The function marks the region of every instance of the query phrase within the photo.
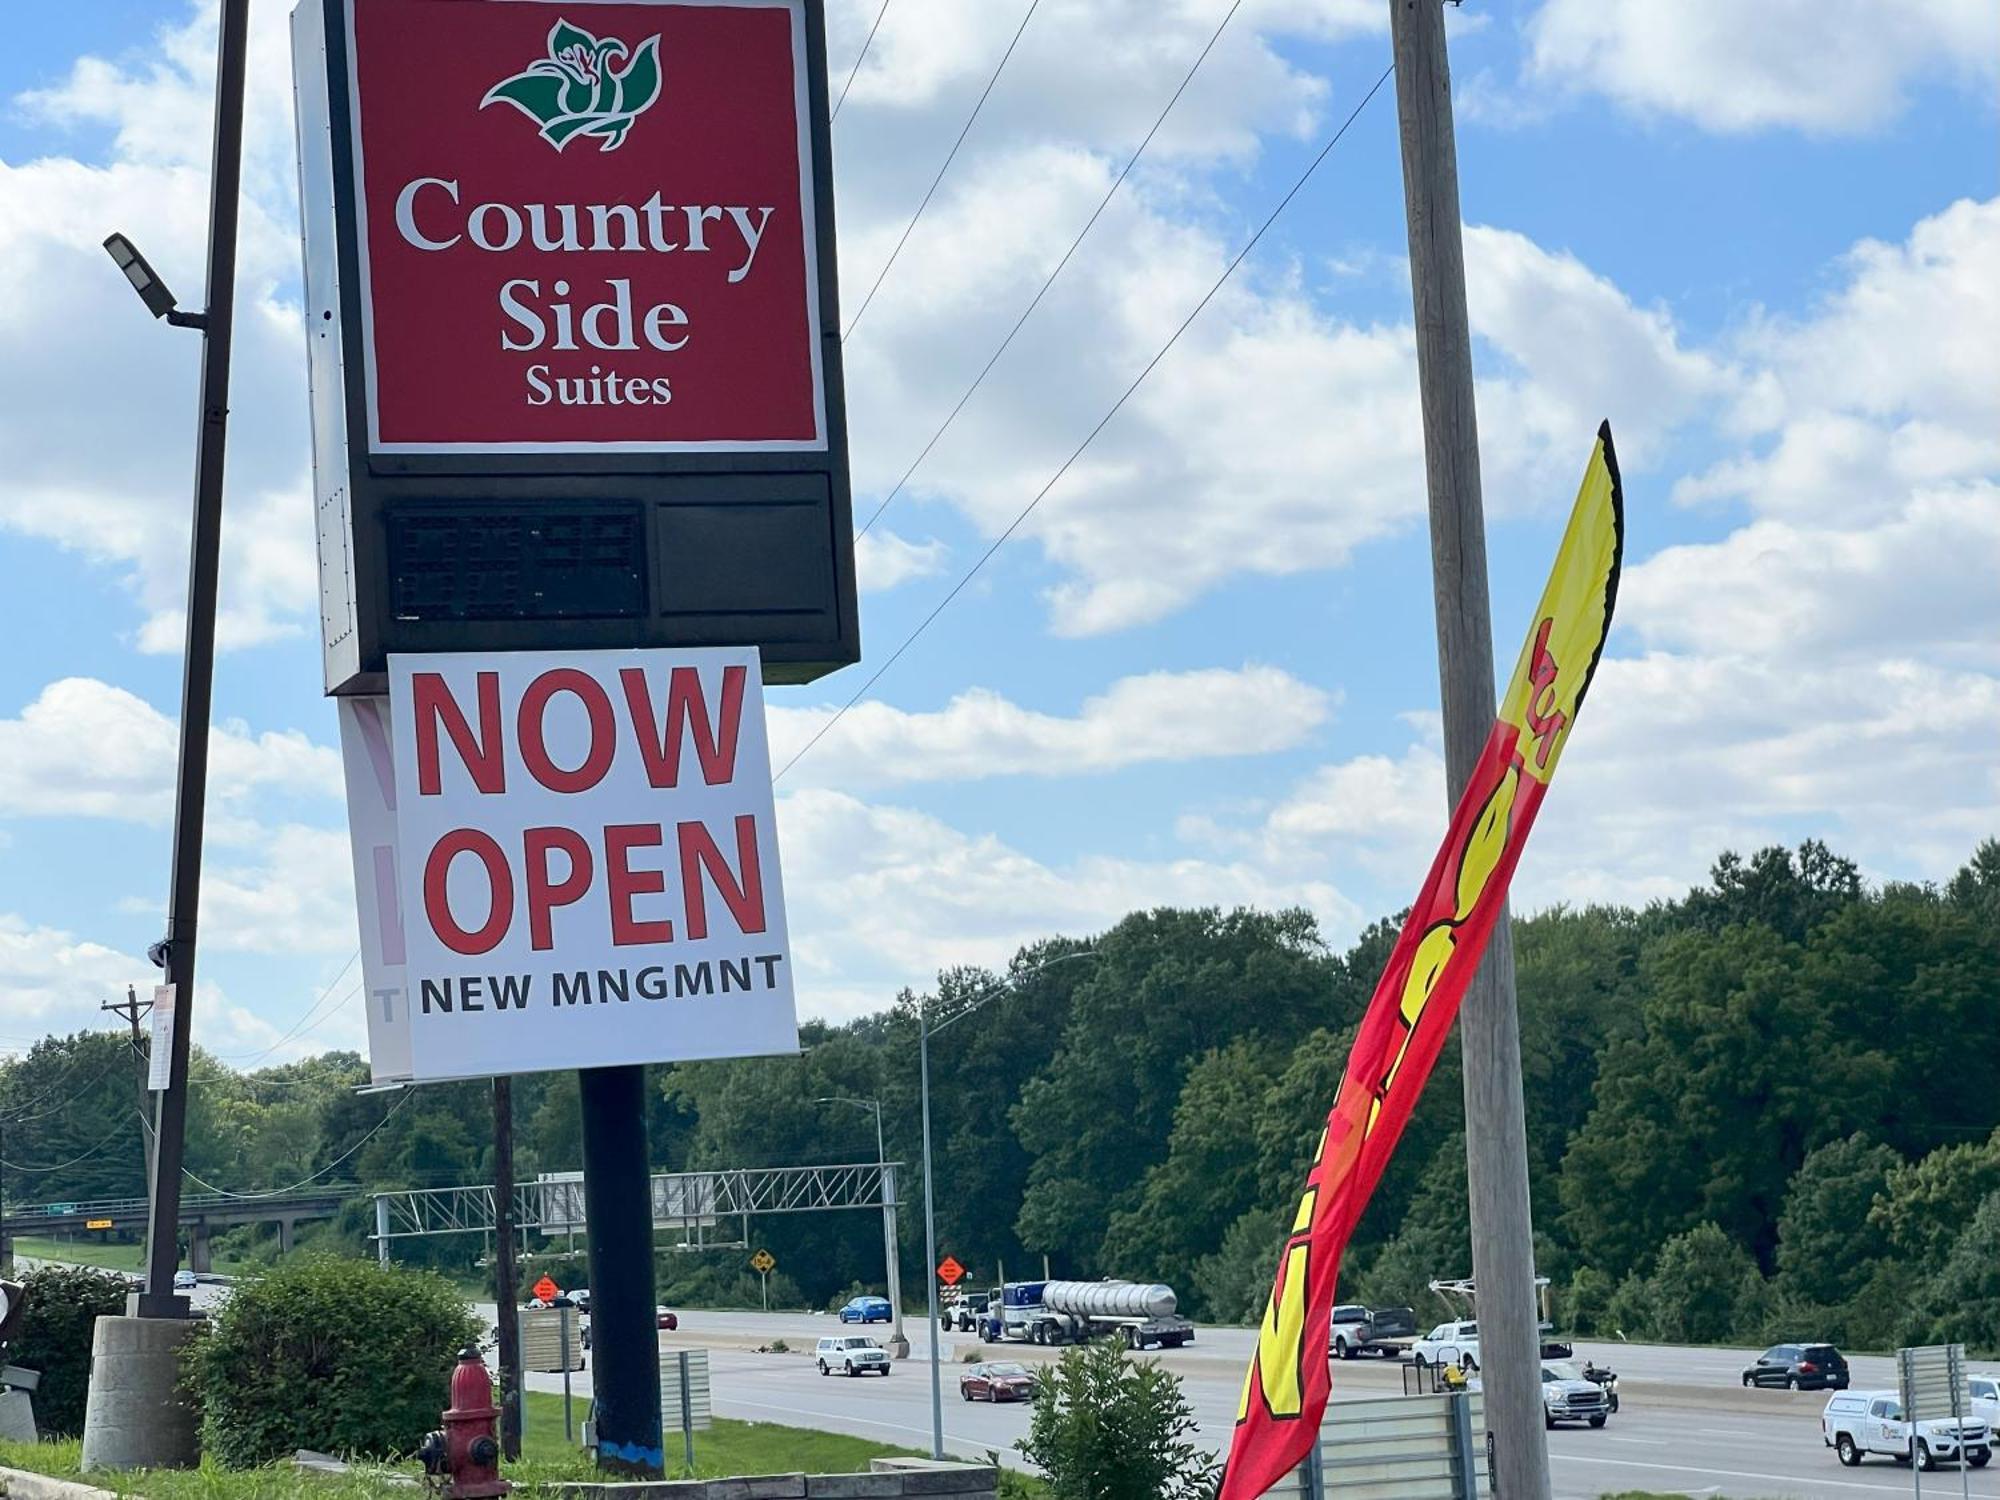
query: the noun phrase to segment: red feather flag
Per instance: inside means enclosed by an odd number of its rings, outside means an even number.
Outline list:
[[[1553,569],[1494,726],[1362,1021],[1288,1237],[1244,1388],[1219,1500],[1256,1500],[1301,1462],[1315,1444],[1331,1385],[1326,1343],[1342,1253],[1380,1178],[1436,1061],[1503,905],[1509,881],[1599,660],[1615,602],[1623,542],[1622,492],[1608,423],[1602,426]]]

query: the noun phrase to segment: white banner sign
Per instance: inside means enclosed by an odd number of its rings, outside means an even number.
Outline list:
[[[395,790],[412,1076],[421,1080],[796,1051],[796,1020],[758,656],[752,647],[693,650],[440,654],[389,658]]]
[[[156,986],[150,1015],[151,1033],[148,1063],[148,1090],[156,1092],[167,1090],[172,1082],[173,1023],[176,1006],[177,987],[172,984]]]
[[[360,937],[360,949],[372,1078],[378,1084],[409,1079],[411,1062],[404,937],[397,860],[396,791],[387,696],[341,697],[337,702]]]

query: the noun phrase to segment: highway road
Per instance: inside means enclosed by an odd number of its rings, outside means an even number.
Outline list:
[[[1742,1389],[1739,1374],[1756,1350],[1582,1342],[1576,1352],[1619,1371],[1622,1409],[1603,1430],[1565,1427],[1548,1433],[1557,1500],[1588,1500],[1630,1489],[1747,1500],[1885,1500],[1913,1492],[1910,1470],[1882,1459],[1844,1469],[1821,1441],[1818,1419],[1824,1394]],[[709,1347],[716,1413],[721,1416],[842,1432],[923,1450],[930,1438],[927,1324],[908,1324],[914,1350],[888,1377],[819,1377],[811,1355],[817,1337],[843,1331],[838,1321],[824,1315],[686,1310],[678,1331],[661,1335],[665,1348]],[[1218,1451],[1226,1444],[1255,1333],[1240,1328],[1202,1328],[1193,1346],[1154,1355],[1180,1375],[1204,1443]],[[964,1403],[956,1390],[962,1356],[977,1357],[981,1346],[969,1336],[949,1335],[940,1343],[946,1446],[954,1454],[974,1459],[996,1452],[1022,1466],[1015,1445],[1028,1430],[1025,1408]],[[1335,1400],[1401,1393],[1402,1366],[1366,1358],[1334,1365]],[[1850,1362],[1856,1388],[1893,1386],[1893,1361],[1883,1356],[1852,1356]],[[2000,1500],[2000,1463],[1966,1475],[1965,1495]],[[1962,1493],[1957,1471],[1941,1469],[1925,1479],[1926,1494],[1945,1500]],[[204,1283],[193,1296],[197,1305],[212,1307],[229,1294],[227,1284]],[[1032,1364],[1049,1359],[1050,1351],[1011,1347],[990,1353]],[[580,1420],[592,1389],[587,1370],[570,1378]],[[560,1393],[560,1374],[531,1374],[530,1389]],[[487,1302],[474,1309],[490,1326],[496,1310]],[[780,1338],[790,1347],[787,1353],[758,1352]]]
[[[1557,1500],[1587,1500],[1630,1489],[1761,1500],[1848,1500],[1906,1495],[1912,1490],[1910,1471],[1885,1460],[1844,1469],[1820,1440],[1821,1394],[1741,1389],[1739,1372],[1756,1351],[1662,1346],[1582,1344],[1577,1351],[1620,1372],[1622,1409],[1603,1430],[1563,1427],[1549,1434]],[[930,1422],[926,1329],[920,1322],[909,1325],[914,1354],[887,1377],[821,1378],[810,1357],[815,1340],[841,1327],[827,1316],[687,1311],[677,1332],[661,1336],[667,1347],[708,1347],[718,1415],[838,1431],[921,1448],[929,1446]],[[1218,1450],[1226,1444],[1254,1334],[1245,1329],[1202,1329],[1194,1345],[1157,1356],[1181,1376],[1204,1442]],[[1011,1453],[1028,1428],[1024,1408],[964,1404],[957,1392],[958,1358],[980,1346],[955,1334],[941,1344],[947,1448],[966,1457]],[[1401,1366],[1365,1359],[1335,1365],[1336,1400],[1401,1393]],[[1890,1359],[1864,1356],[1852,1360],[1857,1385],[1893,1385]],[[2000,1500],[2000,1464],[1968,1474],[1967,1495]],[[1942,1469],[1926,1479],[1926,1492],[1947,1499],[1960,1493],[1958,1473]],[[560,1391],[560,1375],[532,1375],[531,1389]],[[1045,1351],[1009,1348],[1004,1356],[1038,1363]],[[755,1346],[783,1338],[790,1353],[758,1353]],[[575,1395],[587,1402],[588,1372],[571,1377]]]

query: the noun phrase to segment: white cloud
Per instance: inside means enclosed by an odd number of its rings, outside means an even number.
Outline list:
[[[901,986],[926,984],[943,967],[970,962],[999,966],[1023,944],[1057,933],[1078,935],[1101,931],[1132,910],[1159,904],[1312,908],[1334,930],[1353,929],[1359,912],[1325,881],[1273,879],[1250,863],[1215,863],[1194,859],[1152,861],[1085,855],[1053,865],[1039,861],[990,834],[968,834],[918,810],[867,803],[839,791],[806,790],[783,797],[778,807],[803,1011],[842,1019],[885,1006]]]
[[[1680,118],[1719,133],[1786,127],[1827,135],[1856,134],[1881,126],[1901,112],[1911,85],[1926,75],[1965,79],[1990,87],[2000,64],[2000,9],[1983,0],[1711,0],[1547,0],[1527,24],[1529,81],[1536,87],[1601,93],[1642,115]]]
[[[6,1030],[0,1037],[0,1051],[23,1050],[38,1034],[100,1028],[105,1017],[96,1009],[102,1000],[123,998],[123,986],[151,971],[142,956],[138,960],[56,928],[34,925],[13,914],[0,914],[0,983],[7,993]]]
[[[857,536],[855,549],[858,586],[864,592],[888,591],[910,580],[934,576],[942,572],[949,558],[949,548],[934,538],[917,544],[884,528]]]
[[[247,863],[217,864],[203,872],[203,940],[211,949],[276,955],[349,953],[359,944],[349,841],[346,831],[287,824],[265,831]]]
[[[937,712],[908,712],[874,700],[856,704],[816,746],[790,780],[848,787],[1006,775],[1062,776],[1099,773],[1141,763],[1259,754],[1295,747],[1326,719],[1332,709],[1329,695],[1274,667],[1251,665],[1238,670],[1159,672],[1121,679],[1070,718],[1028,710],[987,689],[966,690]],[[830,718],[832,709],[770,709],[773,764],[783,767]]]
[[[1903,244],[1864,241],[1842,260],[1845,281],[1808,318],[1761,321],[1744,335],[1743,358],[1757,366],[1732,417],[1737,428],[1769,440],[1765,449],[1732,457],[1675,488],[1681,504],[1739,498],[1760,513],[1817,522],[1894,519],[1914,488],[2000,474],[2000,425],[1994,421],[1995,392],[2000,392],[2000,294],[1990,270],[2000,259],[2000,199],[1962,200],[1919,222]]]
[[[0,1056],[26,1051],[40,1036],[104,1030],[109,1022],[98,1006],[105,1000],[123,999],[128,984],[147,997],[158,973],[142,954],[127,954],[56,927],[34,924],[13,913],[0,913],[0,987],[7,995],[4,1033],[0,1033]],[[263,1047],[280,1037],[279,1031],[234,1001],[212,978],[203,978],[194,1014],[195,1038],[204,1046],[220,1049]],[[305,1046],[303,1037],[273,1053],[272,1062],[323,1049],[325,1040]]]
[[[145,651],[179,650],[192,477],[199,340],[148,317],[99,246],[113,228],[129,233],[189,308],[202,304],[215,5],[208,0],[186,25],[162,27],[145,64],[82,58],[59,84],[18,98],[18,111],[55,141],[77,127],[110,126],[113,144],[101,165],[55,155],[0,165],[0,263],[37,294],[0,303],[0,451],[9,456],[0,491],[0,524],[72,550],[121,572],[143,613],[135,641]],[[224,646],[252,644],[309,629],[317,591],[308,482],[301,315],[284,290],[296,283],[298,260],[287,33],[282,7],[253,6],[245,188],[241,229],[219,639]]]
[[[67,678],[48,685],[13,719],[0,719],[0,814],[15,817],[101,817],[161,826],[171,818],[178,733],[174,721],[128,691],[91,678]],[[338,797],[342,786],[338,753],[313,743],[299,731],[253,733],[242,723],[227,722],[211,728],[211,810],[232,817],[254,791],[268,790],[304,796]]]
[[[2000,484],[1972,480],[1962,485],[1916,491],[1897,514],[1875,525],[1816,525],[1793,520],[1761,520],[1740,528],[1719,542],[1668,547],[1626,573],[1620,595],[1621,625],[1655,646],[1721,656],[1787,654],[1807,664],[1858,654],[1877,660],[1923,660],[2000,666]]]
[[[1503,371],[1480,382],[1478,393],[1482,459],[1489,501],[1503,509],[1559,511],[1572,497],[1556,479],[1572,479],[1581,453],[1601,419],[1611,419],[1624,466],[1648,468],[1663,455],[1671,435],[1734,393],[1738,378],[1728,364],[1708,353],[1684,348],[1669,311],[1638,306],[1615,284],[1568,253],[1547,250],[1517,231],[1468,225],[1465,234],[1468,310],[1474,333],[1503,357]],[[1522,495],[1507,492],[1521,482],[1530,486]]]

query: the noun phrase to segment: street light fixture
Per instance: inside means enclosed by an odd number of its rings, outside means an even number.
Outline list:
[[[103,241],[103,246],[154,317],[163,318],[173,326],[206,329],[206,314],[179,311],[176,298],[142,253],[123,233],[113,233]]]
[[[905,1332],[896,1237],[895,1207],[889,1200],[888,1187],[890,1170],[886,1161],[880,1100],[841,1096],[823,1096],[813,1100],[817,1104],[843,1104],[871,1111],[874,1115],[878,1150],[877,1159],[878,1171],[882,1173],[885,1191],[884,1212],[884,1232],[887,1297],[892,1309],[891,1355],[899,1359],[908,1357],[909,1345]]]
[[[935,1028],[930,1025],[928,1004],[918,1003],[925,1231],[926,1240],[931,1389],[933,1426],[933,1459],[943,1461],[942,1400],[937,1273],[938,1256],[935,1233],[931,1142],[928,1046],[931,1035],[965,1018],[999,995],[1061,963],[1099,955],[1095,948],[1081,948],[1027,969],[1018,970],[954,1012]]]

